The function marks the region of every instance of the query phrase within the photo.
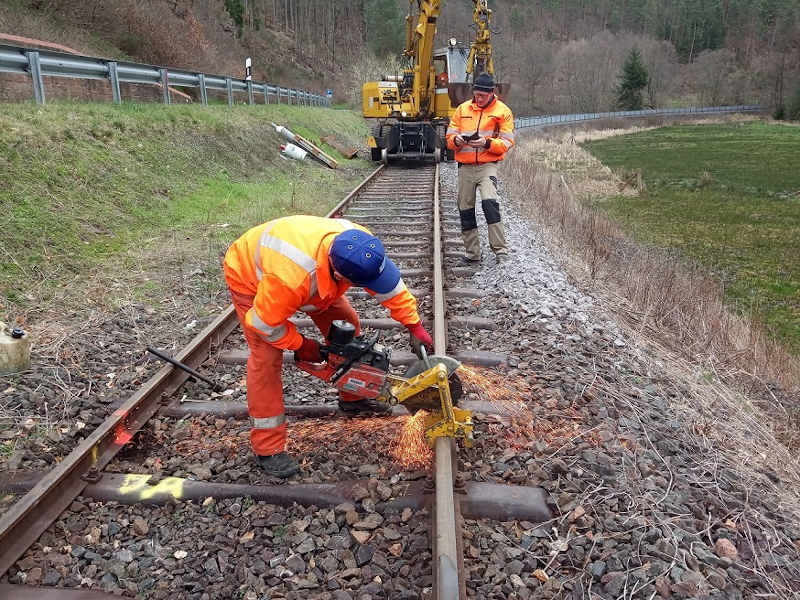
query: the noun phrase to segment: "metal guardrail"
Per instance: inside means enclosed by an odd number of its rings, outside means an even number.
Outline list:
[[[31,76],[34,98],[38,104],[45,104],[45,89],[43,77],[47,76],[85,79],[108,80],[111,86],[113,102],[121,103],[120,83],[155,84],[162,86],[164,104],[171,104],[169,87],[199,87],[202,104],[208,104],[207,89],[226,91],[228,105],[232,106],[234,102],[234,92],[247,92],[248,104],[255,104],[255,94],[263,95],[264,103],[269,104],[272,96],[273,102],[280,103],[284,98],[287,104],[297,104],[311,106],[330,106],[330,100],[325,96],[298,89],[216,75],[122,61],[116,61],[31,48],[0,44],[0,71],[27,75]]]
[[[579,113],[575,114],[521,117],[515,119],[515,129],[540,126],[582,122],[601,119],[634,117],[679,115],[692,114],[716,114],[742,112],[759,112],[765,110],[763,106],[751,105],[742,105],[740,106],[708,107],[676,108],[672,109],[650,109],[638,111],[622,111],[598,113]]]

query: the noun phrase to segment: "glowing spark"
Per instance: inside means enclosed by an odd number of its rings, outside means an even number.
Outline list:
[[[373,451],[374,447],[385,448],[390,440],[395,437],[404,417],[388,417],[332,419],[306,419],[289,425],[288,433],[290,452],[310,453],[318,451],[329,445],[334,444],[338,452],[363,448]]]
[[[413,416],[335,419],[309,419],[289,425],[289,452],[310,454],[322,451],[329,445],[334,445],[337,453],[351,452],[361,450],[379,456],[384,456],[388,453],[402,469],[423,469],[431,464],[432,454],[426,443],[424,433],[424,414],[420,412]]]
[[[512,447],[532,447],[538,440],[552,445],[560,440],[569,439],[575,435],[576,421],[583,419],[575,409],[554,410],[545,418],[535,416],[529,407],[533,404],[541,401],[540,392],[531,387],[529,378],[512,378],[505,374],[483,369],[472,369],[461,365],[457,371],[465,392],[475,398],[491,404],[498,415],[503,427],[497,427],[497,433],[503,436]]]
[[[132,440],[133,436],[125,427],[124,423],[118,423],[115,430],[115,434],[114,443],[121,446],[126,444]]]
[[[424,430],[426,411],[419,411],[414,415],[407,417],[400,432],[391,448],[391,455],[406,469],[421,469],[428,468],[432,463],[432,452],[426,441]]]
[[[186,438],[174,443],[173,449],[179,454],[185,456],[197,455],[201,451],[211,453],[220,452],[233,457],[242,445],[242,436],[240,432],[227,433],[193,420],[188,425],[190,433]]]

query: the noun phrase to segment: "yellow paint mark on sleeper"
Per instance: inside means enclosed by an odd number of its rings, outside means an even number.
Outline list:
[[[148,474],[127,474],[120,488],[120,493],[124,495],[132,495],[140,501],[150,499],[157,496],[171,496],[177,499],[183,498],[183,488],[185,479],[177,477],[167,477],[161,480],[155,485],[150,485],[148,482],[153,475]]]

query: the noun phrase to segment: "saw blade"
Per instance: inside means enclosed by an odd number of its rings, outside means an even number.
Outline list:
[[[402,402],[402,406],[404,406],[412,413],[422,410],[435,411],[441,411],[441,401],[438,387],[429,387]],[[448,379],[451,398],[453,406],[457,406],[459,401],[463,394],[463,387],[460,378],[455,374],[451,374]]]
[[[447,356],[433,355],[428,357],[428,363],[420,359],[417,360],[410,364],[405,373],[404,376],[407,380],[417,375],[438,364],[444,364],[447,370],[448,376],[452,375],[458,368],[462,364],[457,360]]]
[[[433,355],[429,357],[429,363],[419,360],[412,363],[406,371],[404,376],[407,380],[417,375],[437,364],[444,364],[447,369],[450,392],[453,406],[457,406],[459,401],[463,394],[462,382],[455,372],[460,365],[459,361],[446,356]],[[441,410],[441,402],[438,387],[430,387],[405,400],[402,404],[412,413],[422,410],[437,411]]]

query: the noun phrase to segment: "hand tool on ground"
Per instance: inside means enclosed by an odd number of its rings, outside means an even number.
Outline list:
[[[418,360],[411,364],[402,377],[389,373],[391,349],[378,343],[378,335],[355,337],[355,327],[349,322],[338,320],[333,322],[328,335],[329,344],[319,347],[324,363],[296,362],[297,366],[304,371],[336,386],[342,401],[370,399],[390,405],[401,404],[413,414],[422,409],[429,413],[425,418],[425,434],[428,442],[432,447],[437,437],[461,438],[467,447],[471,447],[473,427],[471,411],[459,409],[455,406],[463,393],[461,382],[456,372],[461,363],[447,356],[427,356],[425,349],[421,348]]]
[[[187,365],[151,347],[147,347],[146,350],[166,362],[185,371],[193,377],[210,385],[214,391],[220,392],[224,390],[224,386],[216,383],[201,374]]]

